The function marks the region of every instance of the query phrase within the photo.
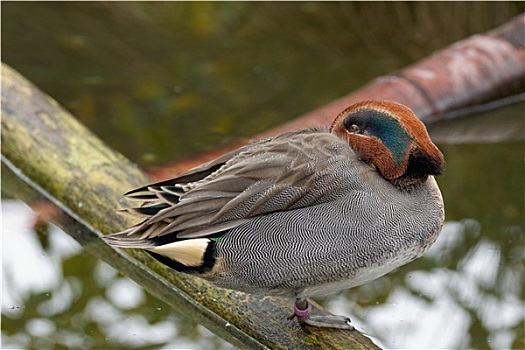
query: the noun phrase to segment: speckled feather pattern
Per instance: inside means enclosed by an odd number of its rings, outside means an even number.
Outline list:
[[[420,256],[437,237],[442,225],[444,213],[440,194],[434,179],[430,177],[425,183],[404,191],[391,186],[371,167],[358,161],[355,156],[344,161],[334,162],[332,166],[353,170],[340,179],[328,178],[320,187],[329,188],[334,180],[340,185],[340,195],[327,201],[293,210],[257,217],[229,231],[217,247],[217,253],[229,274],[215,274],[214,270],[206,276],[221,286],[257,293],[282,295],[290,297],[320,295],[336,290],[360,285],[376,278]],[[337,169],[326,169],[340,174]],[[418,201],[414,203],[413,196],[417,196]]]

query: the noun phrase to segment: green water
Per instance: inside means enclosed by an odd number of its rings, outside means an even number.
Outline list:
[[[503,2],[397,3],[272,3],[260,2],[52,3],[2,2],[2,60],[26,76],[72,112],[107,143],[144,167],[182,158],[248,137],[320,106],[359,87],[379,75],[399,69],[451,43],[472,34],[489,30],[525,10],[523,3]],[[517,121],[518,137],[502,137],[496,141],[470,135],[467,141],[461,134],[451,144],[449,132],[436,130],[434,135],[447,160],[446,174],[438,180],[445,199],[447,222],[441,237],[425,257],[367,285],[324,298],[323,303],[336,314],[349,314],[358,328],[387,348],[523,348],[524,204],[524,180],[523,105],[488,114],[482,125],[509,124],[498,113]],[[90,348],[97,349],[120,348],[225,348],[229,346],[185,316],[159,302],[103,263],[89,256],[68,236],[52,226],[35,231],[32,227],[33,215],[26,206],[3,196],[2,207],[2,348]],[[480,123],[467,123],[466,130],[474,130]]]

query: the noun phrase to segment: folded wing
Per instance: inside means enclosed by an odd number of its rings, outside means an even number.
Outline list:
[[[280,135],[276,138],[264,140],[242,147],[169,180],[153,184],[129,192],[125,195],[130,199],[144,201],[143,206],[125,209],[127,212],[145,217],[144,221],[124,231],[109,236],[105,239],[114,242],[118,240],[121,246],[145,248],[137,242],[152,239],[160,240],[167,235],[171,236],[169,240],[180,239],[216,236],[249,220],[253,217],[279,211],[291,210],[332,200],[346,191],[349,182],[337,177],[341,173],[333,169],[358,160],[351,149],[336,137],[324,131],[315,129],[307,129],[302,131]]]

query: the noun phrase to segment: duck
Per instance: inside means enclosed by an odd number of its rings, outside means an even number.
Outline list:
[[[142,217],[142,221],[122,231],[104,236],[104,240],[112,246],[145,250],[155,259],[176,271],[200,277],[221,287],[254,294],[283,297],[295,300],[292,317],[302,326],[354,329],[349,317],[314,310],[308,298],[329,294],[368,283],[423,255],[437,238],[444,222],[444,202],[435,178],[443,173],[445,158],[430,138],[424,125],[408,107],[394,101],[370,100],[351,105],[336,116],[330,126],[315,126],[252,142],[168,180],[147,185],[127,192],[125,197],[143,204],[122,209],[128,213]]]

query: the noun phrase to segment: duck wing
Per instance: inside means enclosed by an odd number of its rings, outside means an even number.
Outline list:
[[[176,235],[177,240],[218,235],[249,220],[254,217],[280,211],[292,210],[332,200],[348,191],[348,181],[341,181],[343,169],[350,162],[358,161],[350,147],[338,138],[324,130],[314,128],[285,134],[253,143],[228,153],[214,160],[194,168],[172,179],[145,186],[128,192],[126,196],[131,199],[144,201],[143,206],[125,209],[127,212],[145,217],[144,221],[126,230],[108,237],[145,240],[166,235]]]

